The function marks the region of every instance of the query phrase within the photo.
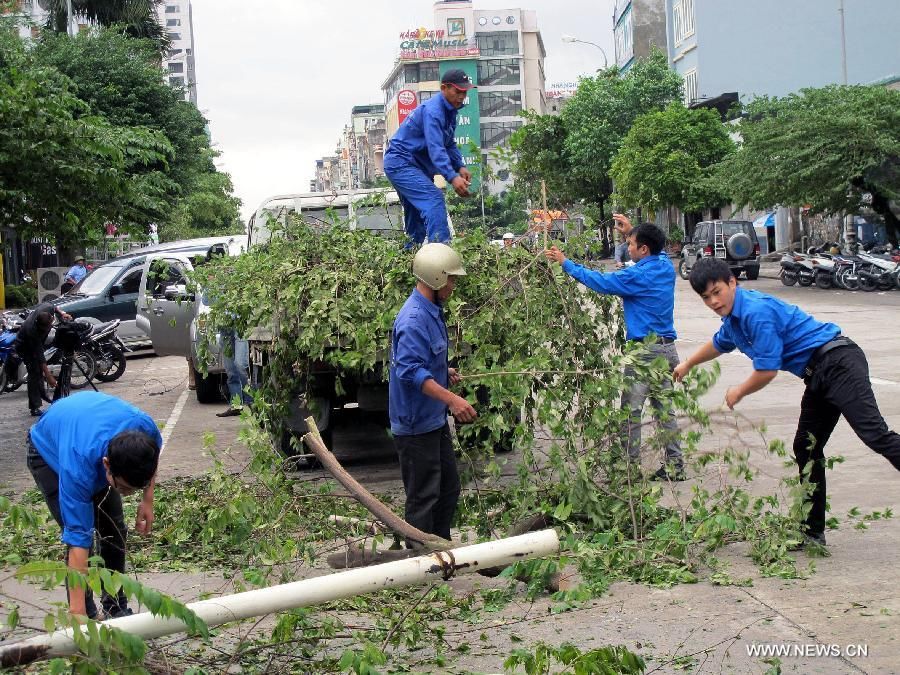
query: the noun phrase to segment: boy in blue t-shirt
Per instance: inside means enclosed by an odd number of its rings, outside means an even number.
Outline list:
[[[691,271],[690,283],[708,307],[722,317],[722,325],[714,337],[674,370],[674,377],[680,381],[695,366],[737,349],[752,359],[754,371],[744,382],[726,390],[725,402],[731,410],[746,396],[765,388],[782,369],[802,378],[806,384],[793,449],[801,477],[807,463],[812,462],[809,480],[814,485],[810,511],[805,524],[805,543],[825,544],[826,484],[825,480],[824,447],[842,414],[858,437],[870,448],[885,457],[900,471],[900,436],[889,429],[878,408],[871,385],[866,358],[860,347],[843,335],[837,325],[818,321],[795,306],[760,292],[740,288],[727,263],[717,258],[707,258],[698,262]]]
[[[149,533],[153,520],[153,488],[162,442],[158,427],[148,415],[125,401],[99,392],[83,392],[58,400],[44,414],[28,433],[27,465],[54,518],[62,529],[62,541],[68,546],[67,563],[75,571],[86,572],[96,529],[100,538],[100,555],[108,569],[124,573],[127,532],[121,498],[142,489],[143,497],[138,507],[136,527],[141,534]],[[99,619],[97,608],[90,593],[81,588],[68,588],[70,613]],[[130,614],[124,592],[113,598],[104,591],[102,601],[105,617],[110,618]]]

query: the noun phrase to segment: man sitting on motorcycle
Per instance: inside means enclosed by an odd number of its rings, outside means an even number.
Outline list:
[[[50,372],[44,354],[45,342],[52,327],[55,315],[67,321],[72,319],[71,315],[49,303],[44,303],[35,308],[24,321],[17,335],[15,343],[15,350],[26,366],[28,377],[28,400],[31,417],[40,417],[42,413],[42,400],[40,390],[40,378],[43,377],[51,388],[56,388],[56,380]]]

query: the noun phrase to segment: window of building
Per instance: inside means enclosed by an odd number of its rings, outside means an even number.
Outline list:
[[[403,72],[401,69],[396,76],[391,81],[385,89],[386,103],[391,101],[398,93],[402,88],[404,84]]]
[[[169,82],[171,86],[184,86],[185,82],[184,77],[170,77]]]
[[[615,47],[616,64],[621,67],[630,61],[634,55],[633,46],[633,30],[632,13],[630,8],[622,19],[621,18],[614,31]]]
[[[675,44],[678,45],[688,37],[694,34],[694,4],[693,0],[675,0],[673,7],[673,28]]]
[[[506,85],[519,85],[521,82],[520,71],[520,63],[518,59],[491,59],[491,60],[478,60],[478,85],[483,86]]]
[[[433,91],[419,91],[418,94],[420,104],[432,98],[432,97],[441,92]]]
[[[479,93],[479,97],[480,117],[485,118],[507,116],[516,116],[522,109],[521,96],[521,92],[485,92]]]
[[[406,64],[403,69],[403,78],[406,83],[414,83],[436,81],[440,81],[439,64],[435,61],[427,62]]]
[[[696,69],[693,69],[686,72],[684,76],[684,101],[687,106],[699,98],[698,90],[698,79]]]
[[[169,37],[171,41],[180,41],[181,39],[181,34],[179,33],[169,32]]]
[[[516,122],[489,122],[481,124],[481,148],[484,150],[490,149],[506,143],[510,135],[517,129],[522,126],[522,122],[514,121]]]
[[[489,56],[518,55],[520,52],[518,38],[518,33],[515,31],[500,31],[502,32],[481,33],[476,35],[477,43],[481,56]]]
[[[181,8],[177,5],[167,5],[165,9],[165,13],[179,13]]]
[[[182,53],[183,50],[179,48],[174,48],[176,49],[170,49],[168,52],[168,57],[171,58]]]
[[[166,27],[180,26],[182,21],[178,18],[170,18],[166,20]]]
[[[169,63],[168,68],[169,73],[184,73],[184,64],[179,62]]]

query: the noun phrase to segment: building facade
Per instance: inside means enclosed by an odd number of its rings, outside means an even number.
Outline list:
[[[162,64],[170,85],[184,88],[185,98],[197,105],[197,92],[195,58],[195,46],[193,29],[192,8],[190,0],[167,0],[156,8],[160,24],[165,28],[171,41],[170,49]]]
[[[445,0],[434,3],[433,27],[403,29],[399,35],[399,56],[384,83],[386,137],[390,138],[411,111],[426,100],[440,93],[440,78],[446,71],[455,68],[463,69],[478,87],[469,94],[465,106],[459,111],[456,140],[467,166],[487,161],[495,171],[496,179],[490,188],[502,188],[509,178],[490,151],[506,144],[512,132],[524,123],[520,114],[524,109],[544,114],[548,108],[545,90],[544,61],[546,54],[535,11],[516,9],[478,10],[470,0]]]
[[[847,84],[866,84],[887,80],[900,74],[900,51],[896,42],[900,24],[900,3],[895,0],[705,0],[665,0],[667,21],[667,50],[671,66],[684,77],[685,102],[689,105],[707,105],[730,93],[735,100],[746,101],[761,95],[783,96],[803,88],[843,83],[845,69]],[[842,13],[846,50],[842,50]]]
[[[666,0],[617,0],[614,8],[613,19],[615,63],[622,73],[627,72],[636,59],[648,57],[654,48],[663,52],[667,50],[666,13]]]

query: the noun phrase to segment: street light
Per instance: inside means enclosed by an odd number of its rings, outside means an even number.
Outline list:
[[[593,46],[600,50],[604,60],[603,68],[606,69],[608,66],[608,59],[605,50],[599,45],[593,42],[583,40],[567,34],[563,34],[561,38],[563,42],[570,43],[579,43],[588,44]]]

